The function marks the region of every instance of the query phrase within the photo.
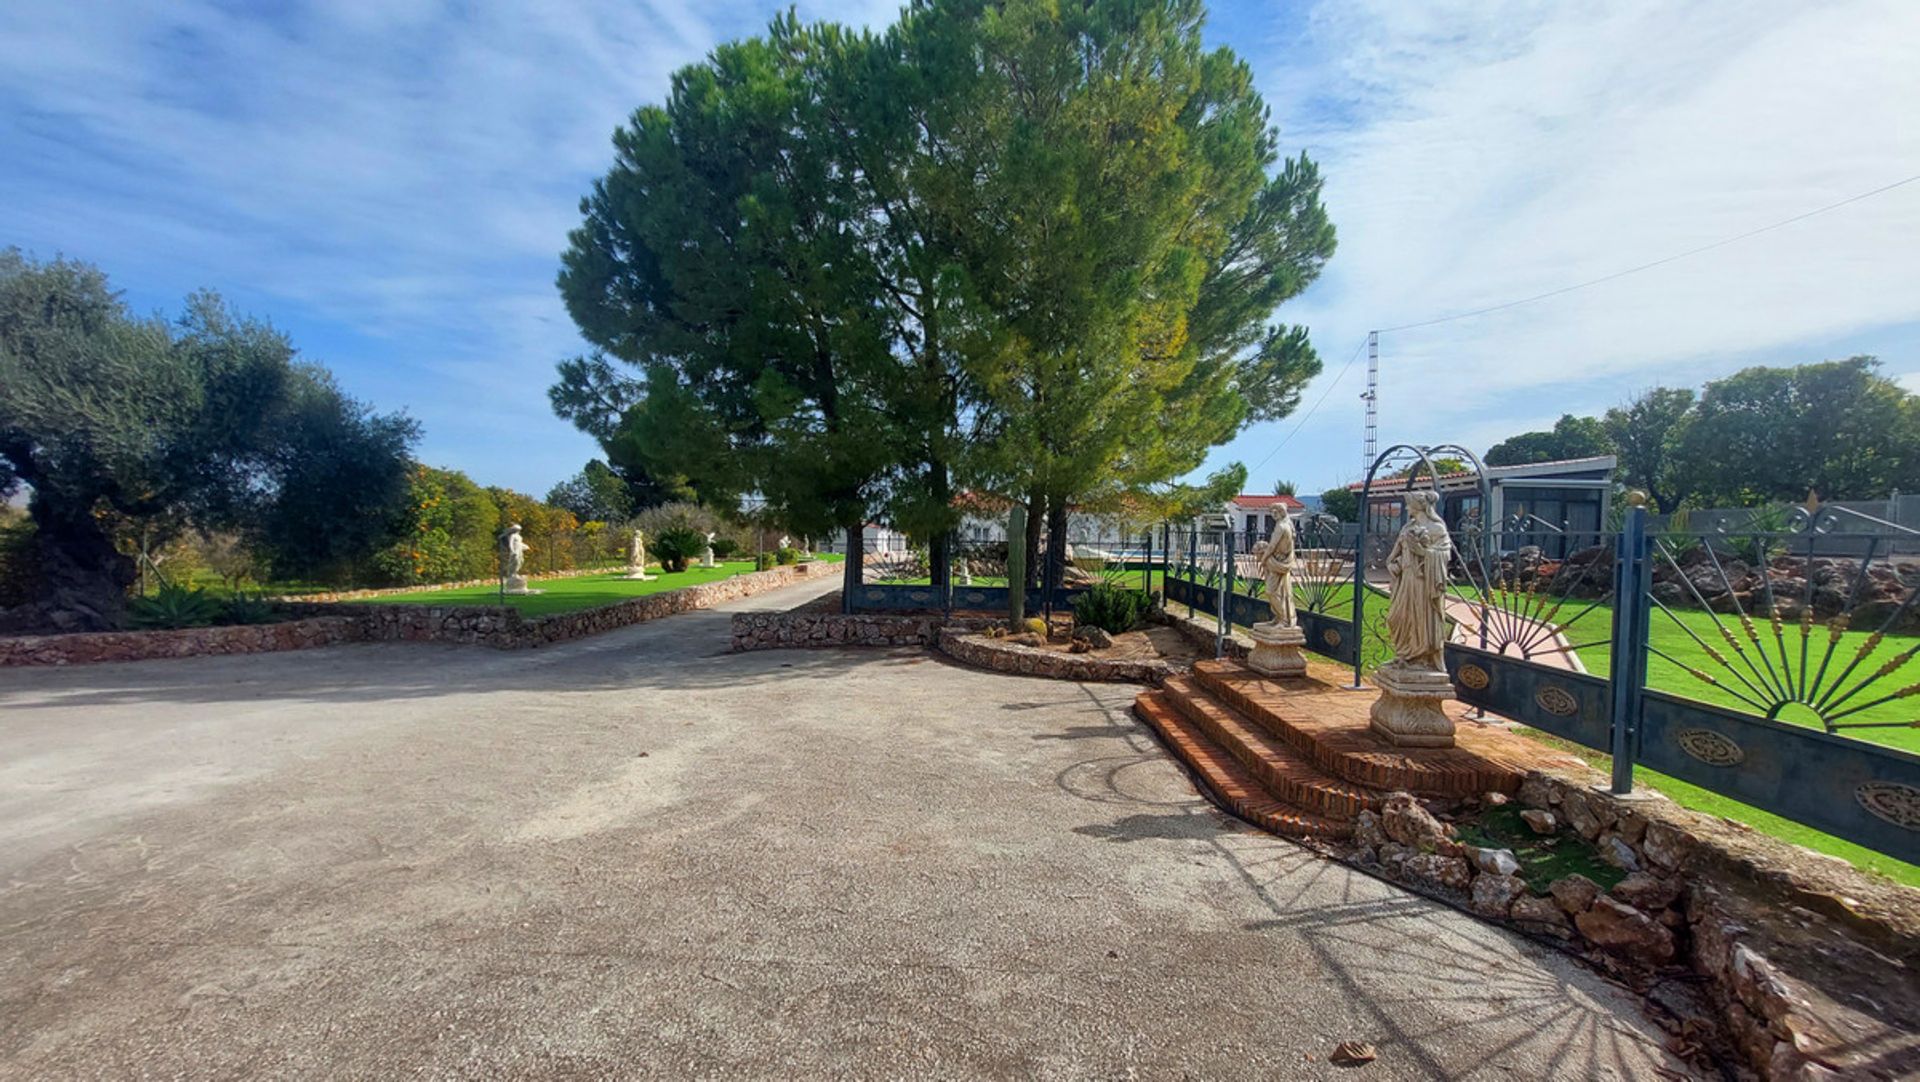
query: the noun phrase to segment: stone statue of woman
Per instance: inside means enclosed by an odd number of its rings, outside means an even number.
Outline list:
[[[1388,557],[1387,568],[1393,582],[1386,620],[1397,666],[1430,671],[1444,671],[1443,650],[1447,635],[1443,596],[1447,585],[1452,544],[1445,524],[1436,511],[1437,494],[1430,490],[1414,490],[1407,495],[1409,516]]]
[[[1295,528],[1285,507],[1280,506],[1276,523],[1266,540],[1255,545],[1253,552],[1259,573],[1264,580],[1272,618],[1271,624],[1276,627],[1296,625],[1297,621],[1292,585],[1295,560],[1296,537]]]

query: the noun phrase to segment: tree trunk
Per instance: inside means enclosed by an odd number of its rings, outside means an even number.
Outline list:
[[[1025,552],[1025,585],[1029,588],[1038,588],[1043,572],[1040,556],[1040,539],[1045,521],[1045,502],[1039,491],[1029,494],[1027,504],[1026,527],[1024,540]]]
[[[128,588],[138,579],[135,561],[116,550],[110,537],[90,515],[74,519],[52,515],[36,499],[32,508],[43,599],[37,604],[47,625],[62,631],[98,631],[118,629],[124,621]]]
[[[1048,539],[1045,584],[1045,594],[1048,613],[1061,600],[1059,596],[1065,578],[1068,510],[1065,498],[1056,496],[1049,499],[1047,511]]]
[[[948,589],[951,577],[952,553],[952,531],[943,530],[929,539],[929,580],[934,592],[940,599],[943,608],[950,596]],[[948,472],[944,462],[934,462],[930,469],[930,487],[932,495],[942,508],[951,508],[951,492]]]

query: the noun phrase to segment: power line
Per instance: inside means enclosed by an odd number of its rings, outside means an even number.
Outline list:
[[[1709,251],[1799,222],[1807,219],[1887,192],[1920,180],[1920,173],[1903,179],[1782,220],[1707,244],[1592,279],[1508,302],[1427,320],[1383,328],[1380,333],[1406,330],[1445,323],[1511,308],[1597,285]]]
[[[1261,460],[1248,471],[1258,470],[1274,457],[1304,426],[1306,422],[1328,398],[1333,390],[1358,358],[1373,332],[1369,332],[1369,336],[1364,336],[1326,389],[1288,434]]]

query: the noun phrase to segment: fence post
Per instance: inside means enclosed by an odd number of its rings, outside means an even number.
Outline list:
[[[1646,671],[1649,627],[1647,514],[1642,497],[1635,493],[1628,496],[1631,504],[1616,542],[1614,619],[1609,670],[1612,696],[1611,739],[1612,768],[1611,791],[1618,796],[1631,793],[1633,784],[1633,760],[1638,748],[1638,733]]]
[[[1223,573],[1218,600],[1218,634],[1216,644],[1216,659],[1224,656],[1224,644],[1230,633],[1231,622],[1230,609],[1235,570],[1234,533],[1229,529],[1223,533]]]
[[[1188,619],[1195,618],[1195,608],[1193,603],[1198,590],[1197,559],[1198,528],[1197,523],[1189,528],[1188,563],[1187,579],[1189,584]]]

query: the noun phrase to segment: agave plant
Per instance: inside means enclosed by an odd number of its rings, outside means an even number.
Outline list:
[[[211,625],[221,615],[222,603],[202,589],[169,585],[163,587],[154,595],[137,598],[129,602],[127,620],[129,626],[139,629],[171,629]]]

